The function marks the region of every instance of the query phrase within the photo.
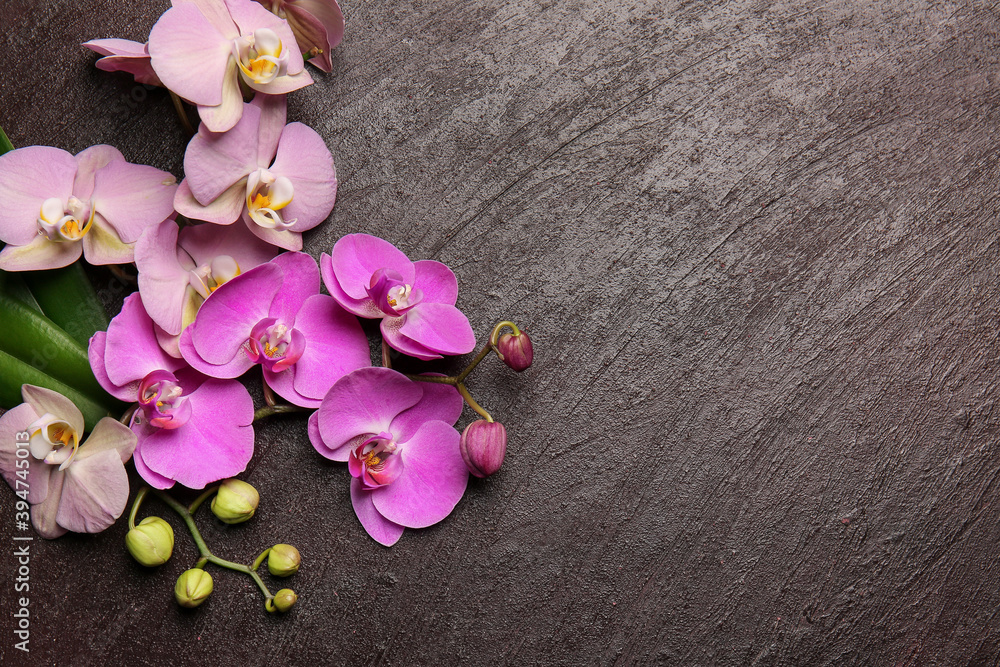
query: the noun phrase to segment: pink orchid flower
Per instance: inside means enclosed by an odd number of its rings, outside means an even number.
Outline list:
[[[444,384],[414,382],[396,371],[377,367],[357,370],[337,381],[309,420],[309,438],[319,453],[328,459],[347,462],[352,478],[350,492],[356,514],[369,535],[383,545],[390,546],[398,540],[405,528],[421,528],[435,524],[449,515],[463,495],[468,481],[468,472],[460,450],[460,435],[453,426],[462,412],[463,402],[455,388]]]
[[[267,262],[277,254],[277,249],[254,236],[242,225],[225,226],[206,224],[185,227],[179,230],[176,221],[167,220],[146,230],[135,245],[135,262],[138,269],[138,286],[147,312],[158,327],[162,346],[166,338],[179,337],[182,330],[192,322],[202,304],[220,286],[242,272]],[[181,357],[176,342],[167,349],[173,356]]]
[[[301,233],[316,226],[328,216],[336,200],[337,180],[332,156],[321,137],[308,126],[295,122],[286,125],[285,97],[257,97],[247,106],[240,121],[229,131],[221,134],[210,132],[203,125],[189,143],[184,160],[185,177],[176,193],[174,204],[178,212],[189,218],[227,225],[241,218],[249,229],[262,240],[284,249],[297,250],[302,248]]]
[[[180,348],[183,357],[193,368],[214,378],[236,378],[257,363],[262,366],[264,379],[274,391],[295,405],[314,408],[319,406],[330,387],[342,376],[358,368],[370,366],[370,352],[367,339],[357,319],[342,309],[332,297],[320,294],[319,270],[314,259],[305,253],[283,253],[271,261],[248,271],[224,284],[204,303],[194,321],[181,335]]]
[[[344,33],[344,18],[340,7],[336,0],[256,0],[278,17],[286,19],[293,33],[304,58],[324,72],[330,72],[332,68],[330,53],[341,41]]]
[[[332,296],[348,311],[365,318],[381,318],[381,332],[386,343],[399,352],[425,360],[468,353],[475,348],[475,337],[467,318],[455,306],[457,298],[457,281],[453,272],[445,265],[431,260],[412,262],[400,251],[387,241],[364,233],[343,236],[334,246],[331,255],[322,254],[321,259],[323,281]]]
[[[130,425],[139,439],[133,456],[137,471],[150,486],[163,490],[178,483],[197,490],[215,481],[237,475],[245,470],[254,450],[253,402],[245,387],[237,381],[206,378],[188,368],[185,363],[166,354],[158,345],[153,323],[144,308],[140,293],[127,297],[120,313],[111,322],[106,332],[98,332],[90,339],[89,354],[91,366],[100,385],[120,400],[139,403]]]
[[[133,245],[147,226],[161,222],[172,213],[176,180],[172,175],[152,167],[128,163],[116,148],[98,144],[74,156],[58,148],[35,146],[18,149],[0,156],[0,187],[5,199],[4,215],[0,217],[0,240],[8,244],[0,254],[0,269],[11,271],[52,269],[69,265],[83,255],[90,264],[115,264],[133,262]]]
[[[152,68],[147,44],[123,39],[100,39],[87,41],[81,45],[90,49],[103,56],[96,63],[96,67],[101,70],[111,72],[120,71],[132,74],[136,82],[159,87],[164,86]]]
[[[151,30],[148,45],[153,70],[168,89],[197,106],[203,123],[213,132],[223,132],[233,127],[244,113],[240,82],[258,92],[269,95],[284,94],[312,83],[288,23],[250,0],[173,0],[173,7],[165,12]]]
[[[27,500],[31,505],[31,520],[38,534],[45,538],[56,538],[68,531],[94,533],[107,529],[124,511],[129,495],[128,476],[124,466],[133,453],[137,438],[127,427],[110,417],[100,420],[84,443],[79,444],[84,427],[84,419],[78,408],[68,399],[54,391],[30,385],[22,385],[22,395],[25,402],[0,416],[0,471],[14,490],[27,490]]]

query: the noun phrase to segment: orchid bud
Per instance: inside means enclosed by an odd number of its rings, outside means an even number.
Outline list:
[[[259,494],[253,486],[245,482],[235,479],[227,479],[221,485],[211,504],[211,510],[222,522],[229,524],[238,524],[249,520],[254,514],[259,502]]]
[[[166,521],[159,517],[151,516],[145,518],[127,533],[125,540],[127,549],[134,559],[142,565],[148,567],[154,567],[164,564],[170,558],[174,544],[174,536],[172,528]]]
[[[522,372],[531,365],[533,358],[533,350],[531,340],[523,330],[516,335],[508,333],[502,334],[497,343],[497,347],[505,364],[516,372]]]
[[[182,573],[175,584],[175,598],[180,605],[189,608],[197,607],[204,602],[213,590],[213,583],[211,575],[207,572],[199,568],[193,568]]]
[[[279,577],[285,577],[293,575],[298,571],[301,559],[299,551],[293,546],[285,544],[279,544],[272,547],[268,555],[267,563],[269,572],[273,575]]]
[[[494,474],[501,466],[505,455],[507,438],[505,427],[498,422],[489,422],[485,420],[478,420],[469,424],[464,430],[461,436],[460,447],[461,454],[468,469],[474,475],[481,478]]]
[[[278,591],[272,600],[273,606],[279,611],[283,613],[288,611],[297,601],[297,596],[293,590],[285,588]]]

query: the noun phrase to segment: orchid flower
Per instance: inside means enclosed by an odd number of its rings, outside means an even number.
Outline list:
[[[431,260],[412,262],[400,251],[387,241],[365,234],[343,236],[334,246],[331,255],[322,254],[321,261],[323,281],[332,296],[347,310],[361,317],[382,319],[381,332],[386,343],[399,352],[425,360],[468,353],[475,347],[475,337],[467,318],[455,306],[457,298],[457,281],[453,272],[445,265]]]
[[[35,146],[18,149],[0,156],[0,192],[4,192],[5,210],[0,219],[0,240],[8,244],[0,254],[0,269],[11,271],[52,269],[69,265],[83,254],[90,264],[113,264],[133,262],[133,245],[147,226],[161,222],[172,213],[176,180],[172,175],[152,167],[128,163],[116,148],[98,144],[74,156],[58,148]]]
[[[153,323],[143,306],[142,295],[135,293],[127,297],[120,313],[111,322],[106,332],[98,332],[90,339],[89,354],[91,366],[100,385],[120,400],[139,403],[130,424],[138,439],[134,455],[135,468],[150,486],[160,489],[170,488],[175,482],[199,490],[208,484],[243,472],[253,453],[254,440],[252,399],[244,386],[237,381],[206,378],[188,368],[185,363],[166,354],[158,345]]]
[[[342,39],[344,31],[344,19],[341,9],[336,0],[256,0],[278,17],[286,19],[304,58],[324,72],[330,72],[332,68],[330,51],[338,45]]]
[[[244,108],[240,87],[241,82],[255,91],[269,95],[285,94],[312,83],[288,23],[251,0],[174,0],[173,6],[164,13],[153,27],[149,36],[148,49],[153,70],[168,89],[197,106],[203,123],[213,132],[223,132],[233,127],[242,116]]]
[[[132,74],[136,82],[159,87],[164,86],[152,69],[147,44],[123,39],[97,39],[83,43],[82,46],[90,49],[103,56],[96,63],[96,67],[101,70],[110,72],[121,71]]]
[[[391,369],[375,367],[357,370],[337,381],[309,420],[308,430],[311,442],[320,454],[329,459],[347,462],[352,477],[350,490],[353,507],[364,528],[379,543],[389,547],[398,540],[404,529],[430,526],[445,518],[463,496],[468,480],[468,472],[460,451],[460,435],[453,426],[462,411],[463,401],[454,387],[444,384],[415,382]]]
[[[26,384],[22,386],[23,403],[0,416],[0,471],[13,489],[27,489],[27,500],[31,505],[31,520],[38,534],[45,538],[56,538],[68,531],[94,533],[107,529],[124,511],[129,495],[128,476],[124,466],[133,453],[137,437],[126,427],[110,416],[100,420],[86,440],[80,444],[85,421],[80,411],[69,399],[51,390]],[[18,442],[26,443],[28,447],[28,456],[18,456]]]
[[[177,211],[189,218],[227,225],[240,218],[255,235],[273,245],[290,250],[302,249],[301,232],[313,228],[328,216],[336,199],[337,181],[333,159],[323,140],[314,130],[300,123],[285,124],[286,108],[284,97],[257,97],[246,108],[240,121],[230,131],[220,134],[210,132],[203,125],[189,143],[184,162],[185,176],[173,201]]]
[[[161,344],[173,356],[180,357],[178,342],[167,343],[171,338],[177,339],[184,328],[192,322],[202,304],[218,287],[241,273],[272,259],[278,253],[275,248],[257,238],[241,225],[222,226],[210,224],[187,226],[179,230],[176,221],[167,220],[144,231],[135,248],[135,260],[138,271],[138,286],[147,312],[156,324]]]
[[[257,363],[262,366],[264,379],[274,391],[297,406],[317,408],[334,382],[351,371],[371,364],[367,339],[357,319],[342,309],[333,298],[319,293],[319,271],[314,259],[305,253],[283,253],[268,263],[250,270],[224,284],[203,304],[194,321],[181,335],[180,350],[185,360],[198,371],[217,378],[236,378]]]

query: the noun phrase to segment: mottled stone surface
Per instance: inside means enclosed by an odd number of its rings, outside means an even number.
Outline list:
[[[172,602],[173,580],[194,561],[195,550],[176,517],[159,508],[178,532],[175,558],[155,572],[133,564],[123,547],[124,521],[102,535],[32,543],[30,664],[475,664],[866,665],[995,664],[1000,647],[998,334],[1000,39],[994,2],[675,2],[595,0],[359,2],[344,3],[348,26],[331,74],[290,97],[289,117],[317,128],[334,153],[341,181],[340,198],[328,224],[306,236],[306,250],[318,257],[342,234],[363,231],[383,236],[411,255],[453,265],[461,287],[459,303],[482,336],[498,318],[522,321],[535,340],[536,364],[521,376],[490,362],[472,380],[473,392],[509,427],[508,461],[496,478],[475,481],[450,518],[385,550],[367,537],[350,508],[347,469],[325,461],[308,445],[304,418],[276,418],[258,427],[257,452],[244,478],[261,489],[262,507],[252,522],[231,528],[202,516],[206,537],[220,554],[247,561],[273,542],[295,543],[305,559],[292,584],[301,602],[286,618],[267,615],[249,578],[216,569],[212,599],[195,612]],[[96,70],[80,40],[114,36],[142,40],[167,3],[7,1],[0,121],[15,145],[50,144],[75,152],[101,141],[179,176],[185,137],[166,94]],[[0,560],[0,658],[19,665],[11,628],[15,560],[7,546]],[[13,544],[12,493],[2,488],[1,543]]]

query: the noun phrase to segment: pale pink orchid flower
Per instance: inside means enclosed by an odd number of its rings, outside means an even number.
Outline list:
[[[336,171],[331,153],[318,133],[302,123],[286,123],[286,106],[284,96],[259,96],[246,105],[239,123],[225,133],[212,133],[203,124],[188,145],[184,160],[185,177],[178,189],[174,201],[175,210],[189,218],[227,226],[240,218],[255,236],[277,247],[295,251],[302,248],[301,232],[311,229],[326,219],[334,205],[337,189]]]
[[[286,20],[294,35],[303,56],[311,64],[325,72],[333,70],[330,52],[342,41],[345,23],[342,11],[336,0],[255,0],[277,16]]]
[[[202,121],[212,132],[223,132],[233,127],[240,119],[244,110],[241,84],[266,95],[284,94],[312,83],[288,23],[251,0],[173,0],[173,6],[164,13],[150,31],[148,47],[153,70],[167,88],[197,106]]]
[[[133,245],[146,228],[167,218],[172,213],[176,180],[171,174],[152,167],[128,163],[116,148],[98,144],[74,156],[58,148],[39,146],[21,148],[0,156],[0,192],[4,193],[4,215],[0,217],[0,240],[8,244],[0,254],[0,269],[8,271],[41,270],[67,266],[83,255],[90,264],[117,264],[133,262]]]
[[[124,512],[129,494],[129,481],[124,465],[131,457],[137,441],[136,435],[127,427],[111,417],[101,419],[85,441],[80,445],[84,428],[84,419],[78,408],[67,398],[51,390],[26,384],[22,386],[23,403],[0,416],[0,472],[15,491],[26,490],[26,501],[31,504],[31,522],[41,538],[56,538],[67,532],[96,533],[108,528]]]
[[[98,69],[109,72],[122,71],[133,75],[136,82],[153,86],[162,87],[163,85],[152,68],[147,44],[123,39],[98,39],[82,43],[83,46],[103,56],[95,64]]]

